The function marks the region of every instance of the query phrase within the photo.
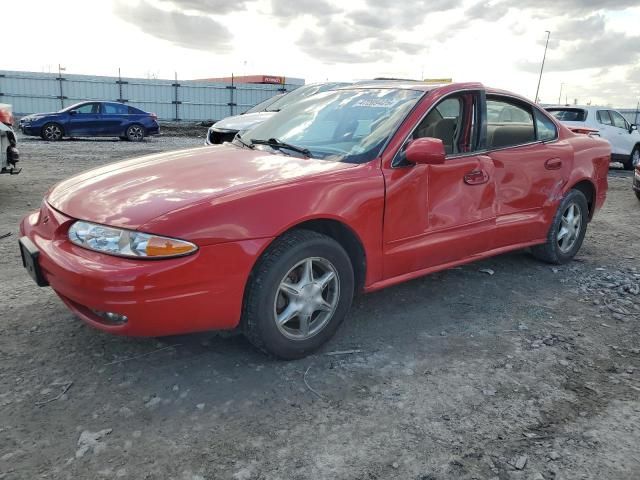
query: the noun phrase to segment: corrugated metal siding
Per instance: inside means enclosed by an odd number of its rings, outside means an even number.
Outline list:
[[[102,100],[117,101],[121,99],[128,104],[156,114],[163,120],[184,120],[195,121],[216,120],[243,112],[266,99],[285,90],[289,91],[301,86],[297,84],[272,85],[252,84],[236,84],[233,89],[228,83],[210,83],[198,81],[176,81],[160,79],[123,78],[113,77],[63,74],[61,82],[56,74],[29,72],[7,71],[0,70],[0,102],[12,104],[14,114],[19,116],[32,113],[56,111],[64,107],[86,100]],[[60,89],[62,85],[62,100]]]

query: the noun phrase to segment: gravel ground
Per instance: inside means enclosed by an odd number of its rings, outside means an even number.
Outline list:
[[[87,327],[71,315],[50,289],[38,289],[21,267],[16,243],[19,217],[38,206],[45,191],[54,183],[79,171],[133,155],[200,145],[202,138],[155,137],[141,144],[104,140],[74,140],[53,144],[21,137],[22,175],[0,177],[0,233],[13,233],[0,241],[1,287],[0,332],[0,479],[283,479],[624,479],[640,479],[640,294],[640,204],[631,191],[629,172],[611,171],[608,203],[591,224],[582,250],[574,262],[557,268],[540,263],[522,251],[433,275],[356,299],[347,321],[324,350],[304,360],[282,363],[254,351],[241,336],[210,333],[160,339],[130,339],[110,336]]]

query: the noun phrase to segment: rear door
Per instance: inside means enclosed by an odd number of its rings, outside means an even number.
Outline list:
[[[123,136],[125,129],[125,125],[129,116],[129,108],[127,105],[116,103],[103,103],[103,108],[101,122],[101,130],[104,135]]]
[[[493,95],[487,97],[487,151],[495,166],[497,201],[496,233],[493,243],[493,248],[529,243],[546,237],[550,219],[554,215],[572,166],[572,149],[566,141],[559,141],[556,125],[543,113],[528,103],[509,96]],[[511,111],[509,116],[504,115],[505,110]]]
[[[484,91],[467,91],[449,95],[427,109],[424,116],[407,138],[403,147],[388,166],[383,163],[386,191],[384,230],[384,277],[388,278],[441,266],[470,257],[489,249],[495,226],[496,208],[495,176],[493,162],[483,151],[483,140],[480,128]],[[403,151],[414,139],[422,137],[438,138],[443,141],[447,155],[445,163],[440,165],[410,165],[403,159]]]

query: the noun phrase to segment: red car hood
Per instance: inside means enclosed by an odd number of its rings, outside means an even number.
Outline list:
[[[277,183],[289,182],[302,177],[349,168],[350,164],[292,157],[232,146],[203,147],[142,157],[109,165],[85,172],[60,183],[52,189],[47,197],[47,201],[53,208],[73,218],[119,227],[134,229],[161,215],[185,206],[229,194]]]

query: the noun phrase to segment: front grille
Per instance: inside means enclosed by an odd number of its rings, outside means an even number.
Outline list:
[[[209,142],[213,144],[221,144],[225,142],[231,142],[236,135],[237,131],[232,131],[222,132],[211,130],[209,132]]]

